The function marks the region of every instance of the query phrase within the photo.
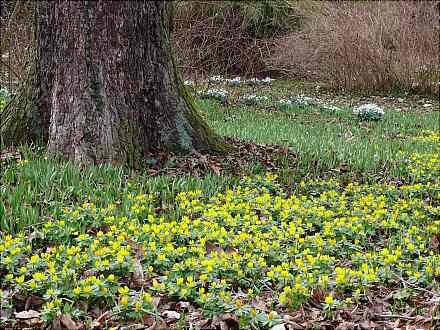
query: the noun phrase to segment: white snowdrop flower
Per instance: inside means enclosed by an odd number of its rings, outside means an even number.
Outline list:
[[[212,98],[222,101],[226,100],[229,94],[229,92],[225,90],[219,89],[210,89],[206,91],[199,91],[198,93],[201,98]]]
[[[246,83],[251,85],[254,84],[258,84],[260,80],[257,78],[253,78],[246,80]]]
[[[292,105],[292,104],[291,100],[287,99],[281,99],[277,102],[281,105]]]
[[[227,82],[232,85],[240,85],[241,83],[242,82],[240,77],[236,77],[232,79],[228,79]]]
[[[357,115],[361,120],[374,120],[376,121],[381,119],[385,113],[383,109],[379,106],[377,104],[371,103],[370,103],[358,106],[353,109],[353,113]]]
[[[208,80],[210,82],[218,82],[216,83],[224,81],[224,78],[221,76],[211,76],[213,77],[209,77]]]
[[[241,101],[246,104],[249,105],[258,104],[256,103],[267,101],[269,97],[265,96],[260,96],[253,94],[249,94],[251,95],[245,95],[240,98]]]
[[[269,78],[271,77],[267,77],[263,79],[260,81],[264,84],[269,84],[275,80],[276,79]]]
[[[319,100],[315,98],[306,96],[301,94],[301,95],[294,96],[290,98],[291,102],[296,105],[300,107],[312,106],[315,105],[323,103]]]
[[[320,107],[322,111],[323,110],[331,112],[337,112],[341,110],[342,109],[334,105],[330,104],[325,104]]]

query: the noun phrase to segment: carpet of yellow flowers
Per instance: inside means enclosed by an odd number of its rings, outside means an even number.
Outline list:
[[[438,294],[440,273],[439,239],[440,235],[440,159],[438,153],[438,133],[419,138],[437,145],[430,154],[416,154],[406,157],[403,162],[409,177],[404,183],[350,184],[343,186],[335,180],[299,182],[296,191],[286,191],[274,174],[243,178],[240,185],[213,196],[206,196],[203,191],[190,191],[177,195],[175,216],[155,212],[153,195],[129,195],[125,201],[98,208],[88,202],[65,209],[63,217],[45,223],[41,230],[28,235],[23,234],[0,237],[0,296],[3,309],[17,309],[18,297],[40,297],[42,305],[39,309],[44,321],[49,322],[59,315],[69,313],[74,319],[83,320],[92,307],[109,312],[102,327],[111,327],[117,319],[142,320],[146,317],[160,319],[160,305],[174,301],[185,301],[201,310],[204,318],[213,318],[216,314],[227,313],[234,314],[242,328],[269,328],[282,321],[282,316],[311,304],[318,307],[330,319],[336,310],[368,302],[369,291],[384,287],[415,287]]]

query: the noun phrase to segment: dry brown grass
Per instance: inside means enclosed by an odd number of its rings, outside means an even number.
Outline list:
[[[422,92],[432,92],[436,90],[439,77],[439,21],[438,2],[387,1],[381,2],[350,2],[324,3],[319,11],[309,17],[303,30],[278,40],[273,55],[267,62],[269,67],[279,71],[290,77],[310,78],[329,81],[334,87],[352,90],[375,91],[386,91],[394,89],[415,90]]]

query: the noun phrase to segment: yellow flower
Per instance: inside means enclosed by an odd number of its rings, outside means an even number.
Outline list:
[[[92,291],[93,290],[91,286],[85,286],[83,289],[84,294],[89,295]]]
[[[278,314],[274,311],[270,311],[272,312],[269,312],[268,317],[269,320],[273,320],[277,315]]]
[[[325,303],[329,305],[332,305],[334,302],[334,300],[332,295],[329,295],[325,297]]]
[[[285,292],[284,292],[280,294],[278,299],[280,304],[283,305],[288,301],[288,300],[287,296]]]
[[[19,285],[24,283],[24,275],[17,277],[15,280],[18,285],[19,283]]]
[[[251,315],[252,317],[256,317],[257,314],[257,310],[254,308],[252,308],[251,311]]]
[[[44,281],[46,279],[46,275],[45,274],[41,272],[38,272],[33,274],[33,278],[37,281]]]
[[[120,300],[120,304],[123,305],[128,305],[129,301],[128,300],[128,296],[125,295],[121,297]]]
[[[121,295],[125,295],[128,294],[129,290],[130,289],[126,286],[122,287],[120,287],[119,286],[118,291]]]
[[[153,298],[150,293],[146,292],[142,294],[142,300],[147,303],[152,303],[153,299]]]

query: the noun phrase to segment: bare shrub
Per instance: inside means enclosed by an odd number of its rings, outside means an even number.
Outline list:
[[[173,42],[178,64],[186,75],[207,74],[222,74],[249,76],[263,74],[266,70],[264,60],[269,56],[273,37],[290,31],[299,24],[300,18],[292,1],[288,0],[272,1],[176,1],[175,8]]]
[[[439,47],[438,2],[385,1],[374,2],[325,2],[314,15],[309,15],[303,29],[278,40],[273,53],[266,63],[271,69],[283,72],[286,76],[318,79],[327,81],[337,88],[383,91],[394,89],[416,90],[425,92],[435,90],[439,76],[438,57]]]
[[[19,81],[24,78],[28,58],[27,53],[31,44],[32,36],[32,5],[31,1],[9,1],[2,3],[2,15],[0,18],[0,33],[1,37],[0,48],[1,55],[0,60],[0,85],[6,87],[10,90],[14,90]]]

